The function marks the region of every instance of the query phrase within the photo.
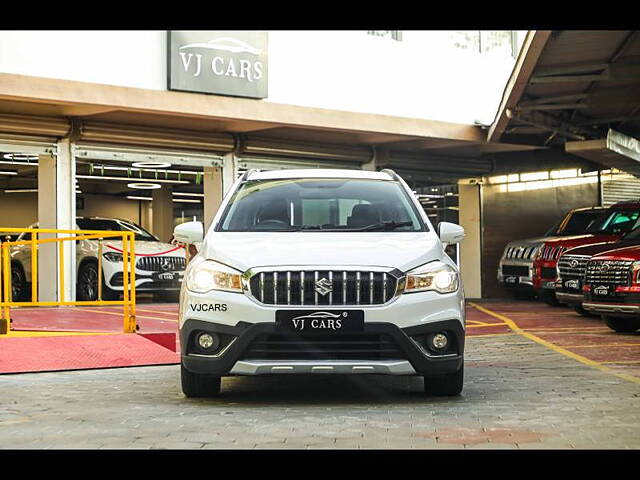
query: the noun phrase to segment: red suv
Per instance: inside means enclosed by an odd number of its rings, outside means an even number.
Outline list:
[[[610,328],[616,331],[629,333],[634,332],[640,328],[640,246],[634,246],[609,251],[593,256],[587,264],[583,289],[583,307],[588,311],[595,314],[600,314]]]
[[[558,259],[566,250],[580,246],[595,243],[616,241],[624,235],[640,225],[640,200],[619,202],[610,207],[586,230],[585,234],[558,238],[553,240],[545,241],[540,248],[533,263],[533,286],[542,300],[552,305],[558,305],[559,303],[555,295],[556,268]]]

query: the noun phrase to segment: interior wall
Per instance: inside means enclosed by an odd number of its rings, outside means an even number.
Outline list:
[[[6,193],[0,190],[0,209],[2,213],[0,215],[0,227],[24,228],[36,222],[38,218],[38,195],[36,192],[22,193]]]
[[[501,192],[501,185],[482,185],[482,196],[483,237],[482,246],[482,292],[484,298],[505,297],[505,292],[499,285],[496,278],[499,261],[505,247],[508,242],[542,235],[570,210],[574,208],[595,206],[599,205],[599,192],[597,183],[515,192]]]

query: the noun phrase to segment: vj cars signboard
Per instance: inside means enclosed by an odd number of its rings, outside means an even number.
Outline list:
[[[267,52],[268,40],[266,32],[181,31],[169,31],[168,36],[168,90],[175,90],[254,98],[266,98],[268,90],[267,75]]]

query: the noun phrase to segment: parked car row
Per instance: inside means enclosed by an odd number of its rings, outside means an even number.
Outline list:
[[[498,280],[506,287],[519,294],[529,293],[552,305],[570,305],[581,315],[600,315],[611,329],[621,332],[633,332],[640,328],[640,280],[637,275],[640,270],[640,200],[618,203],[608,208],[574,209],[566,215],[556,230],[552,229],[543,237],[510,243],[506,247],[499,265]],[[562,225],[576,225],[572,231],[562,230]],[[572,220],[577,215],[582,215],[585,222]]]
[[[177,302],[187,262],[185,249],[172,244],[163,242],[140,226],[130,221],[115,218],[87,217],[77,217],[76,221],[78,230],[131,231],[135,233],[136,260],[136,293],[152,293],[156,299]],[[98,272],[99,240],[80,240],[76,242],[76,299],[82,301],[93,301],[98,299],[98,275],[102,274],[102,300],[117,300],[123,293],[123,264],[122,241],[116,238],[103,240],[101,272]],[[14,301],[31,301],[31,244],[11,246],[11,276],[12,297]],[[12,240],[26,241],[32,239],[29,231]],[[33,224],[27,228],[38,228],[38,224]],[[2,240],[10,240],[5,234]]]

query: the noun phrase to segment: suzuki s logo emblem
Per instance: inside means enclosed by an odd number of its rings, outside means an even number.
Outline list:
[[[578,260],[573,259],[573,260],[570,261],[569,266],[572,268],[576,268],[579,264]]]
[[[330,281],[326,278],[323,278],[315,282],[315,291],[324,296],[325,295],[331,292],[332,292],[332,282]]]

